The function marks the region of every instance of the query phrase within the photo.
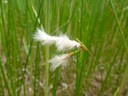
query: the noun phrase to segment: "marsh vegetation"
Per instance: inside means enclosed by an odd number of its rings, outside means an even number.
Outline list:
[[[128,94],[128,29],[128,0],[0,0],[0,96],[127,96]],[[67,51],[57,51],[56,45],[44,45],[40,42],[35,42],[33,39],[33,35],[36,32],[37,28],[44,29],[46,33],[52,36],[57,36],[65,34],[72,40],[79,41],[87,47],[89,51],[85,51],[75,52],[79,49],[74,49],[70,50],[64,49],[60,46],[60,50],[65,50]],[[73,52],[77,53],[69,59],[65,67],[61,66],[57,67],[54,71],[50,70],[51,64],[50,66],[49,60],[55,56],[61,54],[67,54]]]

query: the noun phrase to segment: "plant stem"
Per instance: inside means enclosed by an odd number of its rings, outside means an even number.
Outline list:
[[[46,64],[45,65],[45,77],[46,75],[45,80],[45,96],[50,96],[48,95],[49,93],[49,86],[48,88],[49,84],[48,85],[49,81],[48,83],[49,79],[49,62],[48,64],[49,58],[49,46],[46,46],[45,52],[46,50],[45,60]]]
[[[118,18],[117,13],[116,11],[113,3],[112,0],[110,0],[110,2],[112,9],[114,13],[115,18],[120,32],[123,40],[124,45],[126,50],[126,54],[128,55],[128,47],[124,34],[124,32],[121,26],[120,22]],[[127,66],[123,76],[123,78],[121,82],[120,86],[117,91],[119,92],[115,93],[119,96],[121,95],[121,94],[124,90],[125,85],[127,81],[128,75],[127,74],[128,70],[128,66]]]
[[[49,46],[44,47],[46,48],[45,51],[46,52],[45,57],[45,63],[46,61],[45,68],[45,96],[49,96],[49,62],[48,64],[49,60]],[[50,2],[51,1],[47,0],[45,2],[46,7],[46,11],[45,16],[46,18],[45,21],[46,19],[45,24],[46,32],[48,32],[49,34],[50,30]]]
[[[77,41],[81,44],[81,48],[89,53],[89,54],[94,61],[97,65],[101,75],[101,76],[103,82],[103,79],[102,70],[101,70],[99,65],[100,63],[96,61],[92,54],[88,49],[80,40],[76,38]]]
[[[122,37],[126,50],[127,56],[128,54],[128,46],[126,42],[125,35],[124,37],[124,32],[120,24],[116,11],[114,6],[112,0],[110,0],[110,2],[112,9],[114,13],[115,18],[118,25],[118,27],[120,31]]]

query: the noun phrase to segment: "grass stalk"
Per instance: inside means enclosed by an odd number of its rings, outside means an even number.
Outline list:
[[[55,73],[55,77],[53,87],[53,96],[57,96],[56,95],[57,88],[58,82],[59,77],[58,79],[59,76],[59,69],[58,67]]]
[[[120,22],[118,18],[117,13],[116,11],[113,3],[112,0],[110,0],[110,3],[113,10],[116,21],[121,34],[126,50],[128,56],[128,46],[126,42],[125,35],[124,37],[124,32],[120,24]]]
[[[101,75],[102,80],[103,82],[103,76],[102,71],[99,65],[100,63],[96,61],[92,54],[89,50],[80,40],[76,38],[77,41],[81,44],[82,48],[83,49],[88,52],[88,53],[96,64],[97,64],[99,70]]]
[[[7,77],[5,73],[5,71],[2,64],[1,59],[0,60],[0,66],[1,72],[4,82],[5,85],[7,89],[8,93],[9,96],[12,96],[11,90],[9,86],[10,84],[8,82]]]
[[[125,35],[124,37],[124,32],[121,26],[120,22],[118,18],[117,13],[116,11],[113,3],[112,0],[110,0],[110,2],[112,9],[114,13],[115,18],[120,32],[123,40],[123,41],[126,51],[128,57],[128,46],[126,42]],[[120,96],[124,89],[125,85],[127,81],[128,75],[127,76],[128,69],[128,65],[125,70],[125,72],[123,76],[123,78],[120,85],[118,93],[115,93],[119,96]]]
[[[34,73],[35,71],[34,76],[34,96],[36,96],[36,84],[37,74],[38,68],[39,64],[38,66],[39,62],[39,56],[40,58],[39,53],[40,50],[39,49],[39,44],[38,44],[36,52],[36,56],[35,65],[35,69]]]
[[[49,47],[50,46],[46,45],[45,50],[45,96],[49,96]],[[50,1],[48,0],[46,2],[45,0],[45,5],[46,11],[45,16],[46,20],[45,18],[45,24],[46,32],[50,33],[48,32],[50,32]]]
[[[49,62],[48,64],[49,58],[49,46],[44,47],[46,48],[45,51],[46,52],[45,57],[45,96],[49,96]]]
[[[38,96],[36,95],[48,96],[52,94],[54,96],[58,95],[65,96],[82,96],[80,95],[89,96],[97,95],[99,96],[110,95],[117,96],[126,95],[127,86],[128,72],[128,68],[127,64],[128,58],[128,45],[127,40],[128,36],[127,9],[128,11],[127,3],[128,5],[128,0],[109,0],[105,1],[97,0],[96,1],[92,0],[72,0],[36,0],[38,1],[30,0],[31,1],[25,0],[20,1],[10,0],[0,0],[0,73],[0,95],[18,96],[22,95],[26,96],[29,95]],[[77,55],[76,70],[74,69],[75,65],[74,64],[76,59],[70,60],[71,66],[66,67],[66,70],[60,70],[59,68],[54,72],[49,72],[49,58],[57,54],[55,53],[68,53],[66,52],[56,52],[56,46],[52,45],[51,46],[41,47],[43,49],[40,49],[39,43],[33,43],[33,32],[35,32],[37,28],[41,28],[45,30],[50,36],[65,34],[72,38],[77,37],[77,41],[83,46],[79,49],[69,53],[69,57],[72,56]],[[75,83],[75,93],[74,90],[74,81]],[[48,86],[53,85],[53,88]]]

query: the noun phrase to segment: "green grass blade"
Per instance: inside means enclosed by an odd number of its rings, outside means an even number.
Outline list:
[[[12,96],[12,95],[9,82],[8,83],[7,77],[5,73],[5,71],[2,64],[1,59],[0,60],[0,66],[1,72],[4,82],[6,89],[7,87],[8,95],[11,96]],[[4,91],[4,90],[3,89],[3,91]]]

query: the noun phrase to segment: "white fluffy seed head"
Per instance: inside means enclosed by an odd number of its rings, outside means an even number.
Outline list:
[[[48,35],[44,30],[37,29],[37,30],[34,35],[33,37],[35,41],[41,41],[43,45],[47,44],[48,45],[55,44],[58,39],[58,37]]]
[[[77,42],[73,40],[70,40],[66,35],[58,36],[60,37],[52,36],[48,35],[44,30],[37,29],[37,30],[34,35],[33,37],[35,41],[39,41],[42,42],[43,45],[47,45],[56,44],[57,50],[60,51],[69,51],[75,48],[80,48],[81,45]]]
[[[80,44],[77,42],[73,40],[70,40],[65,34],[64,36],[60,36],[56,43],[57,49],[59,51],[67,51],[71,50],[75,48],[80,48]]]
[[[58,67],[61,65],[64,67],[67,65],[68,60],[70,56],[69,54],[63,54],[61,55],[57,55],[55,56],[51,59],[50,59],[49,63],[51,63],[51,68],[49,68],[53,71]]]

